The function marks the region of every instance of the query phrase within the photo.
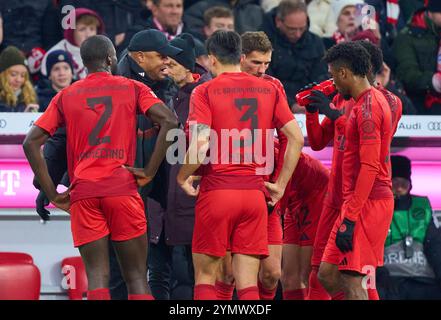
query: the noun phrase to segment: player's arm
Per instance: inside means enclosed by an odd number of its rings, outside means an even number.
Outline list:
[[[197,196],[199,189],[199,185],[196,190],[193,186],[194,177],[192,176],[201,165],[205,158],[209,145],[211,123],[212,123],[210,104],[207,95],[205,86],[198,86],[192,93],[190,100],[190,111],[186,126],[190,129],[190,144],[184,159],[184,163],[181,167],[177,177],[177,182],[186,193],[191,196]]]
[[[308,141],[310,146],[311,146],[312,150],[317,151],[321,150],[327,146],[334,136],[334,125],[333,121],[326,117],[324,119],[320,124],[319,120],[319,116],[318,112],[310,113],[312,112],[306,112],[306,125]]]
[[[50,177],[46,163],[41,152],[41,148],[49,137],[50,136],[48,132],[39,127],[34,125],[28,133],[23,143],[24,152],[35,175],[39,183],[41,188],[46,194],[49,200],[56,206],[66,211],[69,211],[70,202],[68,192],[60,194],[56,191],[56,187],[53,182],[51,177]]]

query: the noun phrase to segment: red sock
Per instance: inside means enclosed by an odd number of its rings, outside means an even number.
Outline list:
[[[100,288],[99,289],[91,290],[87,292],[87,300],[111,300],[109,288]]]
[[[320,283],[317,276],[318,272],[318,268],[313,266],[309,277],[309,285],[308,300],[330,300],[331,298],[330,296]]]
[[[308,288],[302,288],[304,289],[299,289],[293,290],[283,291],[283,299],[286,300],[305,300],[306,296],[307,298]]]
[[[150,294],[129,294],[128,296],[128,300],[155,300],[154,297]]]
[[[216,281],[215,286],[216,293],[218,301],[219,300],[232,300],[233,295],[235,287],[235,285],[234,284],[230,284],[232,285],[220,281]]]
[[[344,292],[342,291],[338,292],[336,294],[332,295],[332,300],[343,300],[345,299]]]
[[[265,288],[259,279],[258,283],[259,295],[261,300],[274,300],[276,294],[277,288],[277,284],[275,288],[271,289]]]
[[[369,300],[380,300],[378,293],[376,289],[367,289],[368,297]]]
[[[237,293],[239,300],[260,300],[259,293],[259,289],[256,285],[252,287],[245,288],[241,290],[236,291],[238,292]]]
[[[217,300],[217,297],[215,287],[212,285],[204,284],[200,284],[202,285],[196,285],[194,288],[194,300]]]

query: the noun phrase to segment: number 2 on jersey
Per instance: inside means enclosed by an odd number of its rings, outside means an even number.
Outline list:
[[[101,131],[106,123],[109,119],[112,113],[112,96],[101,96],[103,97],[87,98],[87,104],[93,111],[97,105],[102,104],[104,105],[104,111],[102,115],[99,119],[96,125],[92,130],[88,137],[88,141],[90,146],[95,146],[106,143],[110,143],[110,136],[105,136],[101,138],[99,136],[100,131]]]

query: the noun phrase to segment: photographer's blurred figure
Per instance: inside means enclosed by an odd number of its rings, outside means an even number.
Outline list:
[[[393,218],[385,245],[384,267],[377,270],[377,283],[379,295],[383,299],[403,300],[414,299],[441,299],[441,229],[439,223],[433,215],[429,199],[424,196],[418,196],[410,194],[412,188],[411,175],[411,162],[406,156],[391,156],[393,193],[395,200]]]
[[[26,60],[23,54],[15,46],[8,46],[0,55],[0,112],[37,112],[39,108],[37,101],[37,97],[29,76],[29,71],[26,65]]]

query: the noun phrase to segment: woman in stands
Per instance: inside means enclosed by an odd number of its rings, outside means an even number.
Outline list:
[[[0,112],[37,112],[39,108],[37,101],[37,97],[29,76],[29,72],[26,66],[24,55],[15,47],[9,45],[0,55]]]

